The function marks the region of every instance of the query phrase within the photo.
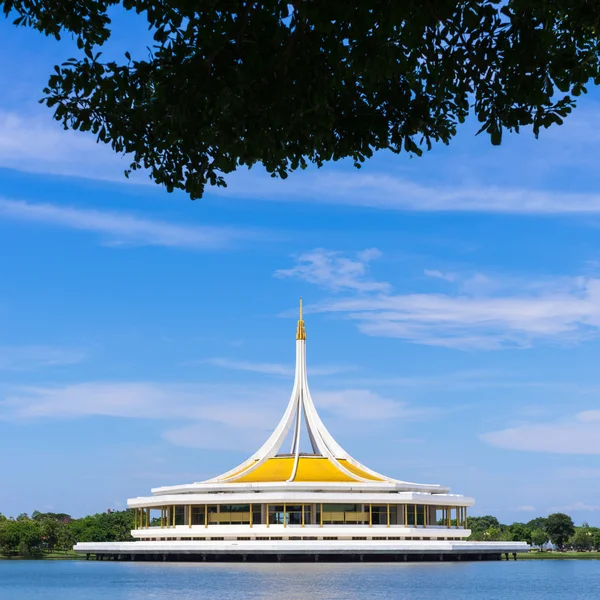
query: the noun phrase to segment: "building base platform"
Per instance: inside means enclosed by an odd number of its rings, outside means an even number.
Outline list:
[[[73,548],[77,553],[97,560],[210,562],[419,562],[500,560],[504,557],[516,559],[518,554],[530,551],[525,542],[490,542],[378,541],[374,542],[321,540],[309,541],[214,541],[206,542],[161,542],[79,543]]]

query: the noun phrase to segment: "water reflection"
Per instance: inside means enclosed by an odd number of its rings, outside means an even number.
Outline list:
[[[337,564],[315,564],[135,563],[48,561],[0,561],[0,600],[15,600],[332,600],[444,600],[448,599],[473,600],[587,600],[600,597],[600,561],[530,561],[479,563]]]

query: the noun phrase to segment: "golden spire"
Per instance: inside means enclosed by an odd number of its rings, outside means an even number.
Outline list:
[[[303,318],[302,302],[302,298],[300,298],[300,311],[297,329],[296,340],[306,340],[306,333]]]

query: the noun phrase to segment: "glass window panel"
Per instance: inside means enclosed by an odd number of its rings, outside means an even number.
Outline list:
[[[372,505],[371,509],[372,525],[387,525],[387,505]]]
[[[305,524],[311,524],[311,505],[304,505],[304,520]]]
[[[284,525],[284,518],[283,505],[269,505],[268,523],[274,525]]]
[[[205,518],[205,508],[204,504],[199,506],[192,506],[192,525],[203,525]]]

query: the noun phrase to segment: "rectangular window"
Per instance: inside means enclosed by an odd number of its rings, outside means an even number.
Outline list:
[[[205,505],[200,505],[198,506],[192,506],[192,512],[191,519],[192,525],[204,525],[205,517]]]
[[[372,521],[372,525],[387,525],[388,519],[388,512],[387,505],[372,505],[371,509]]]
[[[303,505],[289,505],[285,505],[269,505],[268,518],[269,525],[301,526],[303,523],[303,512],[304,514],[304,524],[307,525],[311,523],[311,504]]]
[[[302,525],[302,513],[303,505],[286,505],[286,521],[287,525]]]
[[[250,505],[221,505],[219,506],[209,507],[208,521],[209,525],[215,524],[226,525],[250,525]]]
[[[351,524],[364,524],[369,522],[368,506],[366,511],[362,504],[323,504],[323,512],[322,516],[323,524],[334,524],[338,525]]]
[[[256,525],[260,525],[262,522],[262,506],[259,504],[253,504],[252,507],[252,523]]]
[[[268,523],[271,525],[284,525],[284,514],[283,505],[269,505],[268,518]]]
[[[303,505],[304,515],[304,521],[305,525],[308,525],[312,523],[311,518],[311,508],[312,508],[310,504],[305,504],[307,505]]]
[[[409,504],[407,506],[407,510],[408,526],[421,526],[425,525],[425,513],[426,507],[423,505],[415,505]]]

